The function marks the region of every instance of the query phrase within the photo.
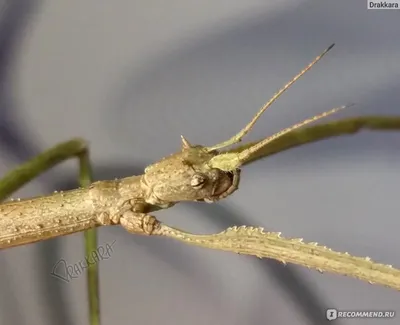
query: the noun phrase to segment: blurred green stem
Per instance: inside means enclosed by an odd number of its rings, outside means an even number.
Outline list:
[[[245,165],[268,156],[290,149],[295,147],[329,138],[344,135],[353,134],[365,129],[379,131],[387,131],[400,130],[400,116],[362,116],[364,117],[359,117],[344,119],[309,127],[298,129],[282,136],[271,142],[259,151],[252,155],[250,159],[246,161]],[[247,143],[245,144],[226,151],[227,152],[239,152],[263,140],[258,140],[258,141]]]

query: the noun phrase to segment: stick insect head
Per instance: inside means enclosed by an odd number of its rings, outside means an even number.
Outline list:
[[[213,157],[219,154],[216,150],[210,151],[201,146],[191,146],[187,140],[183,138],[181,151],[163,159],[156,163],[151,165],[145,169],[145,173],[142,178],[142,187],[146,193],[146,202],[156,205],[172,203],[183,201],[203,201],[211,203],[219,200],[233,193],[238,187],[240,176],[240,170],[237,169],[226,171],[216,168],[210,167],[209,163]]]
[[[271,104],[329,51],[333,47],[333,43],[272,97],[240,132],[228,140],[211,147],[193,146],[182,136],[182,150],[146,168],[145,174],[142,178],[142,186],[146,193],[146,202],[153,204],[166,204],[181,201],[202,201],[213,202],[228,196],[238,188],[240,173],[239,167],[246,163],[255,154],[272,141],[298,128],[341,110],[344,106],[330,110],[305,120],[281,131],[239,152],[231,152],[219,153],[218,150],[240,142],[245,135],[251,130],[258,119]]]

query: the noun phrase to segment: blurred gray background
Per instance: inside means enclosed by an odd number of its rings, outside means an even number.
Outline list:
[[[357,106],[326,120],[369,114],[399,114],[400,91],[400,10],[367,10],[367,1],[233,0],[184,1],[80,0],[59,1],[11,0],[0,2],[0,172],[4,173],[48,147],[72,137],[81,136],[89,141],[96,179],[111,179],[141,173],[146,165],[179,149],[181,133],[194,143],[211,145],[226,139],[238,131],[268,98],[332,42],[337,46],[266,113],[246,140],[258,139],[320,112],[351,102]],[[111,258],[100,263],[102,324],[189,324],[193,325],[324,324],[326,308],[358,310],[400,310],[399,292],[342,276],[326,274],[291,265],[285,267],[274,261],[188,246],[168,239],[136,237],[117,227],[99,228],[99,246],[115,241]],[[162,221],[195,233],[214,233],[232,225],[257,225],[284,235],[321,243],[333,249],[371,258],[400,267],[398,196],[399,181],[400,134],[393,132],[363,132],[357,135],[336,138],[293,149],[243,168],[240,190],[219,204],[182,204],[156,214]],[[83,233],[2,251],[0,255],[0,324],[87,324],[88,314],[85,274],[66,283],[50,275],[54,264],[62,258],[72,265],[84,258]],[[15,194],[22,197],[44,194],[76,185],[77,161],[70,161],[50,171]],[[391,320],[338,320],[335,324],[398,324],[400,315]]]

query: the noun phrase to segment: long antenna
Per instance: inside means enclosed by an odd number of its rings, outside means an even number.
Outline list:
[[[218,144],[211,147],[204,148],[209,151],[220,149],[240,142],[243,138],[252,128],[261,115],[265,112],[265,110],[269,107],[291,86],[314,65],[328,52],[333,48],[335,44],[332,44],[318,56],[305,68],[298,74],[288,83],[276,93],[274,95],[260,110],[246,126],[238,133],[234,136],[228,140]]]

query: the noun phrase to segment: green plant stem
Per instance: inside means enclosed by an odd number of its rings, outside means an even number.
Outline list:
[[[323,140],[328,138],[356,133],[364,129],[378,131],[400,131],[400,116],[362,116],[364,117],[359,117],[344,119],[309,127],[298,129],[282,136],[271,142],[250,157],[245,163],[245,165],[268,156],[302,145]],[[226,151],[227,152],[240,152],[263,140],[258,140],[258,141],[247,143],[245,144]]]
[[[89,308],[89,316],[91,325],[100,325],[100,312],[99,289],[99,274],[98,263],[92,263],[88,265],[87,274],[88,282]],[[80,183],[82,187],[88,187],[92,182],[92,174],[91,165],[89,159],[88,152],[86,151],[79,156],[80,166]],[[91,253],[97,250],[97,230],[96,228],[85,231],[85,255],[89,260]]]

